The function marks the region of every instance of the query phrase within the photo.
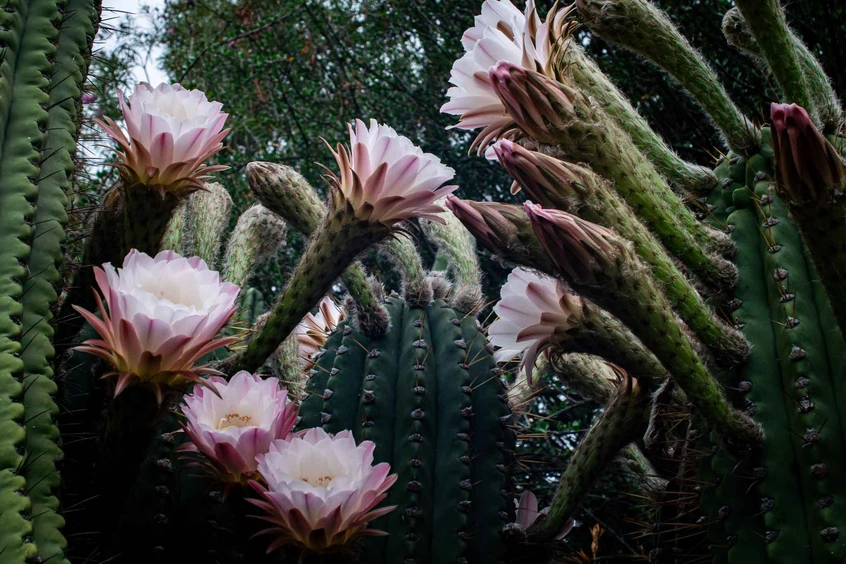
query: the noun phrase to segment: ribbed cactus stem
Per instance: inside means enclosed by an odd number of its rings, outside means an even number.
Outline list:
[[[330,290],[333,283],[355,259],[364,250],[391,235],[391,229],[381,224],[375,224],[358,220],[347,202],[340,195],[336,195],[335,203],[323,223],[312,237],[299,263],[262,329],[249,344],[244,352],[223,362],[223,369],[231,374],[242,369],[252,372],[262,365],[317,302]]]
[[[206,183],[203,190],[199,190],[191,195],[188,205],[188,228],[190,243],[190,249],[187,254],[200,257],[210,265],[214,265],[219,250],[221,237],[224,230],[228,225],[233,203],[232,199],[227,190],[220,183]]]
[[[619,454],[621,450],[644,433],[648,422],[648,407],[649,395],[633,378],[623,374],[619,388],[600,419],[591,429],[576,449],[560,481],[547,514],[537,520],[529,530],[530,538],[545,539],[554,538],[564,525],[572,516],[578,505],[595,480],[600,477],[603,469]]]
[[[624,241],[609,231],[564,213],[541,209],[537,206],[528,206],[529,216],[542,243],[556,264],[560,275],[571,284],[574,290],[587,297],[622,321],[661,362],[698,411],[735,452],[744,452],[757,447],[760,441],[760,430],[749,418],[734,409],[722,393],[691,344],[684,329],[649,272]]]
[[[183,248],[183,244],[188,242],[186,230],[188,226],[186,222],[186,218],[188,211],[187,201],[175,211],[168,224],[162,239],[161,246],[162,250],[173,250],[181,254],[187,254]]]
[[[301,359],[299,355],[299,346],[295,335],[289,335],[276,350],[271,360],[275,373],[286,388],[292,398],[296,398],[301,400],[305,398],[305,391],[304,389],[307,376],[301,369]]]
[[[724,136],[730,148],[737,153],[748,156],[755,152],[760,146],[760,134],[753,124],[746,119],[730,98],[714,72],[700,55],[681,34],[664,13],[647,0],[578,0],[579,16],[596,34],[608,40],[619,44],[649,59],[670,74],[684,87],[711,117]]]
[[[224,279],[237,285],[244,286],[255,268],[261,261],[274,255],[284,244],[287,227],[282,219],[259,203],[246,210],[239,218],[228,242],[224,262],[223,275]]]
[[[604,406],[608,404],[617,387],[615,383],[617,375],[607,362],[596,356],[582,353],[563,353],[553,352],[550,358],[549,366],[566,386],[585,398]]]
[[[785,14],[778,0],[736,0],[735,4],[740,11],[759,47],[788,101],[806,108],[812,108],[812,98],[800,60],[800,54],[793,36],[787,25]]]
[[[565,72],[570,73],[575,84],[599,104],[606,114],[616,121],[625,132],[629,134],[633,142],[649,159],[659,172],[684,190],[696,195],[709,194],[719,183],[712,171],[707,168],[682,160],[654,131],[623,94],[602,71],[594,61],[587,56],[581,46],[569,40],[564,55],[567,64]]]
[[[481,272],[475,250],[475,243],[470,233],[454,215],[450,213],[440,214],[445,223],[440,223],[433,221],[422,221],[421,226],[428,237],[435,242],[440,252],[444,253],[448,259],[454,282],[454,295],[451,300],[452,306],[461,311],[474,311],[482,301]]]
[[[252,162],[247,165],[247,173],[252,191],[264,206],[278,215],[291,226],[305,236],[311,236],[319,226],[321,221],[326,215],[326,207],[308,181],[292,168],[280,164],[264,162]],[[374,321],[373,330],[378,332],[382,326],[377,320],[384,319],[384,310],[373,294],[367,281],[367,277],[361,265],[354,262],[343,274],[344,285],[356,301],[358,312],[365,317]]]
[[[395,264],[399,270],[402,278],[403,288],[403,296],[407,303],[422,307],[433,300],[433,291],[424,268],[419,254],[413,242],[406,236],[399,234],[387,242],[385,246],[388,260]]]
[[[819,62],[810,50],[793,32],[789,30],[796,49],[797,54],[809,91],[813,112],[819,119],[825,133],[834,134],[841,123],[842,107],[837,94]],[[763,61],[764,56],[747,23],[736,6],[725,13],[722,26],[723,32],[728,42],[755,59]]]

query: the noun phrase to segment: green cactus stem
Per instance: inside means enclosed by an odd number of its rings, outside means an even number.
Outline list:
[[[704,167],[687,162],[680,158],[653,130],[627,99],[598,67],[594,61],[585,55],[583,48],[569,39],[563,52],[562,56],[566,62],[565,72],[570,74],[574,83],[599,104],[602,109],[629,135],[636,146],[645,154],[660,173],[664,175],[682,189],[695,195],[708,194],[719,184],[712,171]]]
[[[812,100],[793,35],[787,25],[786,18],[778,0],[737,0],[735,4],[746,22],[762,53],[780,86],[788,102],[792,102],[806,108],[813,108]]]
[[[389,462],[399,477],[385,504],[399,506],[395,511],[373,522],[373,527],[390,533],[387,537],[363,541],[361,561],[376,564],[402,562],[501,562],[506,548],[498,531],[513,519],[513,501],[507,473],[513,459],[514,437],[504,386],[474,316],[455,311],[439,300],[415,309],[395,297],[385,302],[391,317],[392,331],[375,340],[342,323],[329,339],[308,383],[308,396],[301,407],[302,426],[322,425],[328,433],[351,429],[356,439],[376,442],[375,461]]]
[[[555,262],[560,275],[578,292],[620,319],[652,352],[664,366],[695,407],[734,452],[743,453],[758,447],[761,437],[760,428],[731,406],[708,372],[666,299],[658,288],[650,273],[623,241],[609,231],[571,216],[551,222],[551,211],[530,215],[539,238]],[[556,228],[563,222],[573,222],[564,228]]]
[[[671,190],[657,171],[621,128],[583,94],[565,85],[575,106],[566,125],[557,132],[557,140],[564,155],[577,162],[587,162],[595,172],[612,181],[618,193],[638,216],[661,241],[669,252],[683,263],[702,282],[718,290],[731,288],[736,281],[737,274],[735,266],[712,253],[725,254],[732,247],[724,234],[713,231],[699,222]]]
[[[643,435],[648,423],[648,405],[650,396],[634,379],[624,374],[619,389],[609,403],[600,419],[592,428],[578,446],[560,480],[547,514],[536,521],[528,531],[530,538],[547,539],[554,538],[574,512],[580,501],[601,472],[625,446]]]
[[[760,145],[760,133],[742,114],[729,97],[716,75],[701,56],[696,52],[664,13],[647,0],[578,0],[578,9],[580,17],[593,32],[607,40],[617,43],[647,58],[662,68],[678,81],[708,113],[725,137],[730,148],[737,153],[746,156],[754,153]]]
[[[421,258],[413,242],[403,234],[398,234],[382,246],[385,252],[386,258],[399,269],[402,279],[402,289],[403,297],[408,303],[425,305],[433,300],[433,292],[431,284],[423,267]]]
[[[239,286],[244,286],[248,280],[253,270],[262,261],[274,255],[284,245],[287,226],[281,218],[260,204],[256,204],[243,213],[239,218],[227,244],[223,270],[223,278],[228,281]]]
[[[454,293],[450,301],[455,308],[461,311],[472,311],[478,308],[483,300],[481,281],[481,272],[475,250],[475,243],[469,232],[452,213],[441,214],[444,224],[429,220],[422,221],[421,226],[428,237],[447,258],[452,276],[454,280]]]
[[[300,261],[263,327],[250,343],[245,351],[223,363],[223,370],[232,373],[242,370],[253,372],[263,363],[292,331],[304,316],[330,289],[335,280],[339,277],[361,252],[390,236],[393,230],[388,226],[359,220],[342,195],[336,193],[329,213],[324,222],[313,235]]]
[[[60,270],[63,257],[64,227],[68,219],[66,211],[74,167],[73,157],[75,152],[80,118],[80,101],[90,58],[89,38],[93,37],[99,17],[98,11],[90,0],[70,0],[63,5],[55,56],[49,89],[48,117],[40,160],[41,164],[27,277],[21,302],[23,308],[21,360],[24,364],[24,394],[22,399],[25,410],[26,432],[25,450],[28,456],[22,468],[27,484],[27,493],[31,499],[32,537],[41,560],[60,564],[69,562],[64,556],[67,543],[61,532],[65,520],[58,514],[59,501],[55,494],[61,481],[57,463],[63,454],[59,446],[59,430],[54,420],[59,410],[53,398],[57,390],[53,377],[52,363],[54,351],[51,341],[54,331],[51,319],[62,281]]]
[[[184,248],[188,240],[186,217],[188,212],[186,203],[176,210],[166,228],[165,234],[163,236],[161,246],[162,250],[173,250],[182,255],[187,255]]]
[[[188,201],[188,230],[190,245],[187,254],[191,256],[198,256],[211,266],[215,264],[223,231],[228,225],[233,203],[232,199],[227,190],[220,183],[206,183],[203,190],[199,190],[191,195]]]
[[[791,34],[803,73],[808,86],[812,104],[812,113],[819,117],[824,132],[828,134],[834,134],[840,125],[843,113],[840,101],[829,79],[822,68],[819,62],[810,50],[790,29]],[[729,43],[741,50],[754,59],[758,60],[765,64],[764,56],[748,25],[736,6],[725,13],[722,27],[723,33]]]
[[[252,162],[247,165],[247,173],[251,188],[259,200],[266,208],[275,213],[303,235],[309,237],[316,231],[326,214],[326,207],[310,184],[299,173],[287,166],[264,162]],[[344,272],[342,278],[346,289],[355,300],[358,315],[374,334],[386,331],[387,327],[384,323],[384,312],[373,293],[363,268],[359,263],[353,263]]]

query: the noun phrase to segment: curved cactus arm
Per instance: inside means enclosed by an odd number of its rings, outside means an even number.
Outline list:
[[[792,102],[806,108],[812,108],[812,99],[800,61],[800,53],[793,35],[787,25],[785,14],[778,0],[736,0],[735,3],[746,22],[762,53],[786,97],[788,102]]]
[[[188,242],[186,254],[202,258],[210,267],[214,266],[220,245],[222,234],[228,225],[233,203],[232,199],[227,190],[220,183],[205,183],[204,189],[193,193],[188,202],[187,226]]]
[[[260,204],[256,204],[243,213],[239,218],[227,244],[223,270],[223,278],[228,281],[242,287],[248,280],[253,270],[259,262],[272,256],[284,245],[287,226],[281,218]]]
[[[59,563],[68,561],[63,556],[67,543],[60,530],[65,520],[58,514],[59,502],[54,492],[61,482],[56,461],[63,455],[59,445],[59,431],[54,420],[59,410],[53,398],[57,390],[53,377],[52,363],[54,351],[51,341],[54,331],[50,321],[62,279],[59,269],[63,258],[64,226],[67,222],[66,208],[70,191],[80,114],[82,90],[90,57],[89,38],[94,35],[100,14],[91,0],[69,0],[63,7],[57,42],[56,56],[49,89],[49,112],[41,161],[33,236],[29,261],[29,276],[24,285],[22,325],[22,359],[25,371],[23,404],[25,408],[27,459],[23,467],[28,493],[32,502],[33,536],[41,560]]]
[[[382,246],[389,261],[396,265],[400,272],[403,284],[402,291],[404,299],[407,303],[422,307],[431,302],[434,296],[431,283],[428,279],[419,254],[415,245],[409,237],[399,234],[389,240],[386,244]]]
[[[810,50],[793,32],[789,29],[809,90],[813,113],[818,117],[825,133],[834,134],[840,125],[843,112],[839,98],[830,81],[819,62]],[[764,56],[748,25],[736,6],[725,13],[723,21],[723,33],[729,43],[741,50],[751,57],[764,63]]]
[[[421,221],[421,225],[427,237],[435,242],[439,251],[447,257],[454,279],[454,293],[450,301],[456,309],[467,312],[476,310],[483,300],[481,284],[481,272],[475,250],[475,243],[471,235],[454,215],[450,213],[440,214],[445,223],[440,223],[433,221]]]
[[[649,159],[660,172],[682,189],[696,195],[703,195],[711,192],[720,183],[708,168],[684,161],[668,146],[637,111],[625,96],[584,52],[583,48],[570,40],[567,44],[562,56],[566,64],[565,72],[569,73],[576,84],[587,94],[596,101],[605,112],[618,123],[623,130],[631,136],[633,142]]]
[[[186,221],[187,209],[187,201],[175,211],[168,224],[162,239],[161,249],[166,250],[173,250],[183,255],[187,254],[184,247],[188,240],[186,231],[187,227]]]
[[[572,516],[580,501],[601,472],[627,445],[643,435],[648,423],[648,411],[649,395],[636,381],[627,375],[623,375],[622,383],[600,419],[591,429],[573,454],[570,462],[561,478],[547,514],[539,518],[528,531],[530,538],[545,539],[553,539]]]
[[[711,117],[724,136],[729,147],[737,153],[748,156],[756,151],[760,145],[760,133],[742,114],[730,98],[714,72],[663,12],[646,0],[578,0],[579,16],[597,35],[623,46],[649,59],[667,72],[682,85]]]
[[[295,229],[305,236],[310,237],[318,228],[322,219],[326,216],[326,207],[308,181],[292,168],[274,163],[262,162],[252,162],[247,165],[247,173],[252,191],[265,207],[278,215]],[[371,289],[362,266],[356,261],[342,275],[344,284],[350,294],[356,301],[358,310],[367,317],[375,320],[383,317],[383,311]],[[376,323],[373,330],[379,330],[380,324]]]

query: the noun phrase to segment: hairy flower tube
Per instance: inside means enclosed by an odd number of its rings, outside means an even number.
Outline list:
[[[577,326],[581,318],[581,299],[565,291],[560,282],[551,277],[539,275],[524,268],[516,268],[509,275],[501,290],[501,298],[494,308],[498,318],[489,328],[488,337],[491,344],[499,348],[494,355],[497,361],[508,362],[523,354],[521,364],[526,372],[527,380],[531,386],[534,365],[539,354],[545,350],[555,346],[566,337],[566,332]]]
[[[239,289],[236,285],[221,281],[218,273],[209,269],[205,262],[197,257],[185,258],[172,251],[163,251],[153,257],[133,249],[124,259],[123,267],[116,269],[109,263],[95,269],[96,281],[108,307],[104,307],[100,294],[95,291],[100,317],[79,307],[73,306],[99,334],[100,338],[86,341],[76,349],[93,354],[110,363],[114,369],[103,376],[116,378],[115,397],[132,382],[151,386],[161,403],[163,389],[190,381],[208,385],[200,376],[218,372],[207,366],[195,366],[200,358],[216,349],[234,342],[236,338],[214,338],[237,309],[235,302]]]
[[[454,85],[446,92],[450,100],[441,108],[441,112],[460,116],[459,123],[453,126],[465,130],[483,128],[473,145],[482,149],[491,141],[512,127],[514,122],[492,86],[488,73],[499,61],[506,61],[520,67],[541,73],[552,78],[556,76],[553,56],[557,43],[556,38],[566,36],[568,24],[566,18],[572,8],[558,9],[557,4],[549,12],[545,21],[540,20],[533,0],[528,1],[524,12],[520,12],[509,0],[486,0],[482,7],[481,15],[476,17],[474,26],[465,32],[462,42],[466,52],[454,65],[451,72],[450,83]]]
[[[180,85],[161,84],[154,88],[147,83],[141,82],[127,101],[120,92],[120,104],[126,124],[126,130],[121,129],[110,117],[94,121],[122,148],[117,153],[119,160],[117,164],[125,184],[146,186],[160,193],[191,191],[202,188],[202,183],[210,174],[228,168],[219,165],[205,166],[204,162],[223,148],[222,140],[230,130],[223,128],[228,115],[221,111],[222,103],[209,101],[204,93],[198,90],[187,90]]]
[[[257,456],[267,453],[273,440],[286,438],[295,424],[298,414],[296,404],[288,398],[287,391],[275,377],[262,378],[243,371],[236,374],[227,382],[224,378],[213,376],[208,379],[214,390],[198,384],[190,395],[185,396],[182,411],[186,418],[183,428],[191,442],[183,445],[179,450],[201,452],[207,461],[205,465],[212,474],[225,482],[246,483],[247,479],[253,477],[257,467]]]
[[[266,513],[261,518],[272,525],[258,534],[268,534],[274,537],[268,548],[268,553],[286,544],[317,553],[342,551],[361,536],[385,535],[384,532],[367,528],[371,521],[394,510],[395,506],[373,509],[385,499],[387,491],[397,479],[396,474],[389,475],[390,465],[386,463],[373,465],[374,442],[364,441],[357,446],[350,431],[344,431],[334,435],[327,433],[320,428],[312,428],[303,433],[272,442],[268,454],[258,455],[258,470],[263,478],[263,483],[255,481],[250,482],[262,499],[248,500]]]

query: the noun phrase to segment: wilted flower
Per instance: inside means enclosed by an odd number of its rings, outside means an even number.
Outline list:
[[[340,144],[334,153],[341,175],[330,177],[353,210],[357,219],[391,226],[398,222],[416,217],[441,222],[437,214],[445,211],[434,201],[455,190],[458,186],[442,186],[454,177],[454,170],[440,163],[439,158],[422,150],[405,137],[399,135],[391,128],[371,120],[369,127],[360,120],[356,120],[355,126],[349,125],[350,143],[349,150]]]
[[[795,104],[771,104],[772,138],[778,184],[781,194],[796,204],[815,202],[824,203],[841,194],[846,186],[846,173],[843,159],[839,152],[822,134],[815,126],[805,109]]]
[[[536,496],[530,490],[525,490],[517,503],[516,515],[516,519],[515,523],[521,527],[524,531],[528,530],[540,516],[546,515],[550,511],[548,507],[540,511]],[[556,540],[561,540],[571,531],[575,523],[573,519],[569,519],[555,537]]]
[[[526,372],[527,380],[531,386],[533,369],[538,355],[545,350],[554,347],[567,338],[567,332],[578,326],[582,318],[582,303],[580,298],[565,291],[560,282],[553,278],[539,275],[524,268],[517,268],[511,272],[501,290],[501,299],[493,309],[499,318],[488,329],[489,342],[500,349],[493,354],[497,361],[507,362],[523,354],[521,364]]]
[[[209,378],[209,383],[214,386],[214,391],[200,385],[195,386],[193,393],[185,396],[182,411],[187,420],[183,427],[191,442],[180,447],[181,451],[198,451],[205,456],[209,470],[223,481],[243,483],[255,473],[257,465],[256,456],[267,453],[272,441],[287,437],[295,423],[298,415],[296,404],[289,400],[285,389],[281,387],[278,379],[272,377],[264,379],[243,371],[237,373],[227,382],[224,378],[213,376]]]
[[[107,312],[99,295],[95,292],[101,318],[79,307],[73,306],[99,334],[101,338],[86,341],[78,350],[97,355],[110,363],[115,369],[104,376],[117,376],[115,397],[133,380],[152,386],[160,402],[163,388],[187,381],[206,382],[199,375],[218,373],[207,366],[194,366],[199,359],[215,349],[233,343],[237,338],[213,339],[236,310],[235,300],[239,291],[237,286],[221,281],[218,273],[209,269],[200,257],[184,258],[171,250],[159,252],[154,258],[133,249],[124,259],[123,268],[116,269],[109,263],[95,269],[95,278],[108,306]]]
[[[297,340],[302,370],[307,372],[313,364],[312,360],[314,356],[324,345],[329,335],[345,317],[344,311],[329,297],[324,297],[319,305],[317,314],[308,313],[294,331]]]
[[[460,116],[460,121],[455,127],[467,130],[484,128],[474,143],[483,147],[513,125],[513,120],[492,87],[488,73],[498,62],[503,61],[556,78],[553,53],[556,45],[556,38],[565,36],[568,24],[564,21],[572,8],[558,9],[557,4],[550,10],[544,23],[538,17],[533,0],[528,1],[524,12],[520,12],[509,0],[487,0],[483,5],[481,15],[476,17],[474,26],[466,31],[462,39],[466,53],[453,66],[450,81],[454,86],[447,91],[450,101],[441,108],[442,112]]]
[[[384,532],[367,528],[369,522],[392,511],[395,506],[373,509],[385,499],[387,491],[397,479],[396,474],[389,476],[390,465],[384,462],[373,466],[374,443],[366,440],[357,446],[350,431],[343,431],[333,436],[318,428],[312,428],[298,436],[272,442],[269,453],[258,456],[258,470],[264,479],[266,486],[257,482],[250,482],[262,499],[249,501],[266,512],[261,518],[273,526],[261,532],[276,536],[269,546],[268,553],[284,545],[291,545],[319,553],[338,550],[362,536],[384,535]]]
[[[228,168],[224,166],[204,166],[204,162],[223,148],[222,141],[230,130],[222,130],[228,114],[221,112],[222,103],[208,101],[204,93],[198,90],[187,91],[180,85],[161,84],[155,88],[142,81],[126,103],[120,92],[120,103],[126,123],[125,132],[111,118],[105,117],[105,121],[95,120],[120,146],[124,152],[118,152],[119,161],[117,165],[127,185],[139,184],[148,186],[163,195],[167,192],[191,191],[202,188],[202,182],[209,174]]]

